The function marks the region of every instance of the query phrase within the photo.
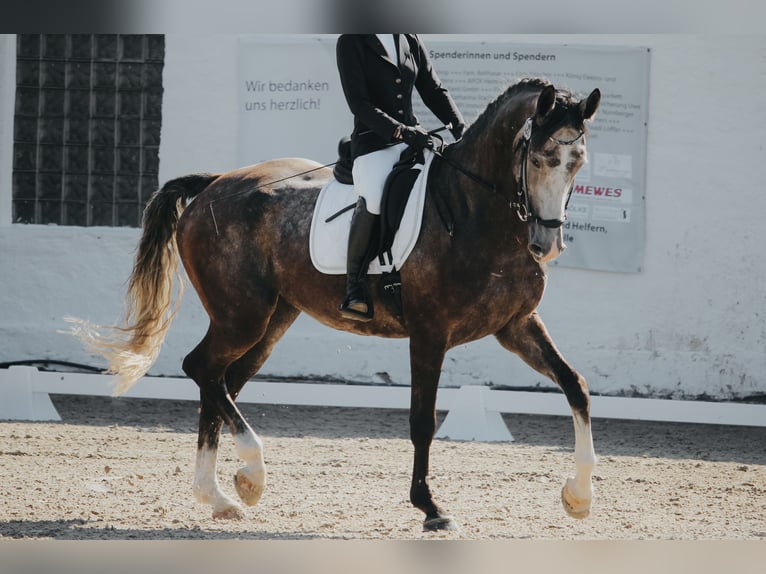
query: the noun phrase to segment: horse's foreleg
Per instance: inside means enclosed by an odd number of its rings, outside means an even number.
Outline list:
[[[410,337],[411,387],[410,428],[411,439],[414,447],[414,459],[410,498],[413,505],[425,513],[424,530],[456,529],[455,521],[434,503],[427,481],[430,447],[435,433],[436,421],[435,411],[436,397],[441,367],[445,352],[444,347],[436,346],[430,337]]]
[[[567,513],[574,518],[582,519],[589,515],[593,492],[591,477],[597,460],[594,451],[589,414],[586,407],[585,413],[573,408],[573,416],[575,432],[575,451],[574,455],[576,467],[576,473],[574,478],[567,479],[566,483],[562,490],[562,503]]]
[[[506,348],[516,353],[532,368],[549,377],[560,386],[567,399],[573,414],[575,437],[575,450],[574,454],[576,473],[574,477],[567,480],[562,491],[562,503],[567,513],[574,518],[585,518],[589,514],[593,495],[592,474],[596,461],[591,431],[590,412],[590,398],[586,380],[565,361],[553,343],[537,313],[533,313],[523,322],[510,324],[496,335],[499,342]]]

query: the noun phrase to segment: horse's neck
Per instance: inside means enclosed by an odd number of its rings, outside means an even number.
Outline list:
[[[527,233],[510,205],[510,199],[517,188],[511,172],[511,157],[507,158],[504,170],[498,169],[488,154],[484,152],[482,142],[462,141],[448,148],[446,155],[447,162],[442,162],[433,185],[437,186],[439,194],[449,207],[455,219],[455,225],[460,225],[460,219],[471,219],[477,221],[493,221],[500,227],[503,234],[522,235]],[[483,184],[476,179],[484,180]],[[467,173],[477,177],[472,178]],[[485,231],[492,233],[489,229]]]
[[[459,166],[477,178],[475,180],[468,176],[460,177],[459,180],[466,193],[477,196],[496,195],[508,205],[517,193],[518,185],[513,175],[513,168],[514,160],[510,143],[506,146],[499,145],[496,137],[491,133],[483,133],[476,135],[469,140],[463,140],[450,147],[448,157],[451,162]]]

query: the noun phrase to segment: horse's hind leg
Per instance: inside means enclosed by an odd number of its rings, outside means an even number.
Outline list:
[[[217,454],[223,418],[218,405],[219,400],[211,395],[217,390],[220,395],[223,375],[228,364],[222,359],[214,362],[215,352],[215,337],[212,326],[204,338],[184,360],[183,368],[187,375],[195,381],[200,389],[200,408],[198,441],[193,490],[194,495],[198,502],[211,505],[214,518],[243,518],[242,510],[238,503],[223,492],[220,487],[217,476]],[[224,383],[222,394],[227,395]]]
[[[266,332],[259,342],[228,368],[225,377],[230,396],[235,400],[245,383],[258,372],[271,353],[274,347],[301,312],[281,300],[271,318]],[[238,456],[247,464],[235,474],[234,481],[237,494],[244,503],[250,506],[255,505],[261,497],[265,483],[265,471],[263,463],[262,446],[260,439],[254,433],[238,434],[234,433]]]
[[[298,315],[298,311],[284,304],[280,304],[269,320],[265,331],[256,334],[251,330],[239,330],[235,328],[225,331],[211,327],[203,341],[184,359],[184,370],[200,387],[201,404],[197,459],[194,483],[194,493],[198,501],[212,505],[214,518],[239,518],[243,514],[238,504],[222,492],[218,483],[216,471],[217,449],[222,425],[225,421],[234,438],[238,456],[246,463],[235,477],[238,494],[249,505],[255,504],[260,497],[265,481],[262,441],[245,420],[234,401],[247,380],[262,366],[276,342]],[[232,345],[233,333],[238,333],[240,344]]]
[[[596,462],[591,431],[590,410],[590,398],[586,380],[565,361],[558,351],[537,314],[533,314],[520,324],[512,323],[495,335],[503,346],[519,355],[531,367],[555,381],[564,392],[573,414],[575,437],[575,454],[576,476],[567,480],[562,490],[562,503],[567,513],[574,518],[584,518],[589,515],[593,493],[591,478]]]
[[[199,503],[211,505],[214,518],[238,519],[244,517],[240,505],[221,490],[217,476],[217,453],[221,428],[224,420],[219,415],[216,407],[212,402],[201,400],[200,407],[198,443],[193,488],[194,496]]]

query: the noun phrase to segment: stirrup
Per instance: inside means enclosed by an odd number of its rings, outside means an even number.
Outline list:
[[[347,297],[339,307],[340,314],[345,318],[358,321],[365,322],[372,320],[373,316],[373,309],[371,304],[358,300],[350,301]],[[366,305],[366,310],[355,308],[356,305],[360,305],[362,304]]]

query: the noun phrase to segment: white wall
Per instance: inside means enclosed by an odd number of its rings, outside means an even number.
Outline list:
[[[236,169],[238,128],[237,124],[238,94],[236,90],[238,67],[238,35],[166,35],[166,52],[163,82],[164,86],[160,156],[160,182],[179,176],[202,171],[216,172]]]
[[[15,101],[15,62],[16,56],[15,35],[7,34],[0,34],[0,225],[10,224],[12,209],[11,193],[13,161],[13,124]]]
[[[766,82],[766,36],[537,36],[513,37],[515,41],[647,46],[651,48],[647,185],[646,256],[641,274],[622,274],[553,268],[540,313],[564,355],[589,381],[593,392],[681,397],[707,395],[724,400],[766,393],[766,268],[758,254],[766,198],[761,184],[766,174],[766,111],[762,105]],[[7,220],[0,222],[0,361],[42,358],[95,363],[72,338],[56,332],[66,327],[61,318],[70,314],[107,324],[120,318],[124,291],[139,230],[9,225]],[[226,170],[235,167],[237,135],[236,90],[237,36],[167,35],[160,181],[190,172]],[[353,336],[328,329],[302,317],[277,347],[261,374],[276,376],[317,376],[364,381],[381,380],[374,373],[387,372],[395,383],[408,383],[407,342]],[[490,383],[519,386],[552,385],[488,339],[455,349],[447,355],[442,384]],[[179,375],[182,358],[204,334],[207,319],[190,289],[152,374]],[[7,117],[0,117],[0,162],[12,136]],[[0,41],[0,77],[8,78],[8,42]],[[0,173],[0,208],[10,200],[9,176]]]

